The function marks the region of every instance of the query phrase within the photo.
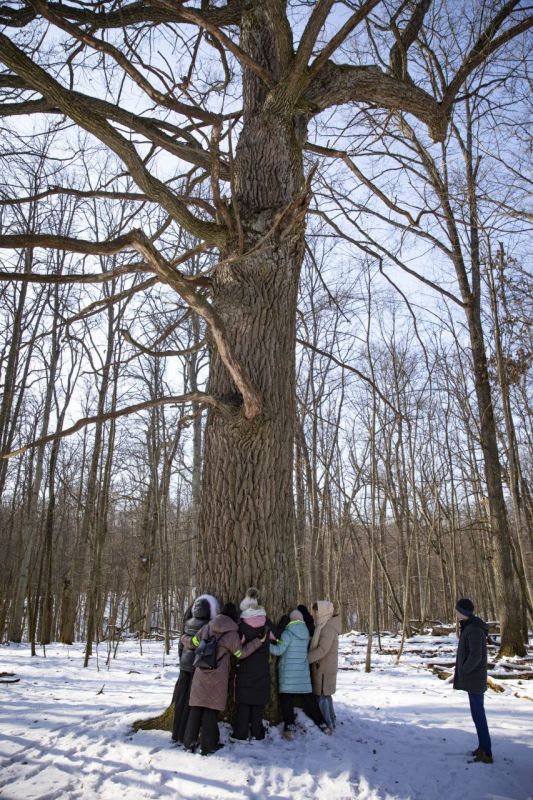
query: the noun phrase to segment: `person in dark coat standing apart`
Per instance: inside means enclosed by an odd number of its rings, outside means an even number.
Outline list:
[[[213,669],[196,668],[193,675],[189,705],[190,705],[189,717],[184,735],[184,744],[187,749],[194,751],[199,740],[201,755],[209,755],[220,748],[217,714],[225,709],[227,700],[231,655],[237,659],[246,658],[262,646],[266,638],[256,638],[241,646],[237,622],[237,610],[235,604],[227,603],[216,617],[203,627],[199,634],[192,639],[192,644],[196,647],[201,639],[207,639],[213,636],[217,638],[217,666]]]
[[[265,638],[263,645],[246,659],[237,661],[235,685],[236,712],[231,740],[247,740],[250,736],[252,740],[262,740],[266,736],[262,721],[265,707],[270,701],[270,671],[269,658],[270,654],[268,642]],[[266,636],[272,628],[272,622],[267,618],[265,609],[260,605],[259,591],[251,586],[240,604],[239,633],[241,637],[241,644],[245,644],[255,639]],[[273,642],[275,637],[271,636]]]
[[[193,663],[195,653],[190,641],[217,612],[217,602],[213,596],[204,595],[197,598],[191,607],[185,612],[183,630],[179,645],[180,671],[175,687],[172,701],[175,707],[173,723],[172,740],[177,743],[182,744],[189,713],[189,698],[194,668]]]
[[[455,671],[453,684],[454,688],[468,692],[471,712],[478,736],[478,748],[472,752],[475,761],[489,764],[493,763],[491,741],[484,706],[484,694],[487,689],[487,643],[488,627],[484,621],[474,614],[474,604],[469,598],[462,598],[456,604],[457,615],[461,629],[457,652]]]

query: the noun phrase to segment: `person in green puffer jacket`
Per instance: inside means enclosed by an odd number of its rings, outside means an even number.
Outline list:
[[[331,729],[327,726],[319,707],[317,698],[313,695],[312,690],[308,658],[309,633],[301,612],[297,608],[290,613],[290,620],[281,637],[276,643],[270,645],[270,652],[280,657],[278,668],[280,703],[284,724],[284,737],[288,739],[294,738],[295,726],[295,720],[294,701],[295,695],[301,696],[303,710],[324,733],[331,734]]]

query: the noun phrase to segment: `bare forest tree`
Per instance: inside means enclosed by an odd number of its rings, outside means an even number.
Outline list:
[[[353,532],[353,505],[334,509],[332,480],[341,447],[336,434],[304,441],[298,433],[314,420],[296,409],[296,350],[299,286],[306,245],[306,217],[309,209],[329,222],[336,238],[351,242],[353,264],[362,253],[381,263],[389,241],[371,241],[359,207],[355,210],[343,174],[326,180],[316,158],[337,160],[394,215],[400,238],[413,231],[427,247],[443,250],[455,268],[461,298],[426,274],[424,281],[467,312],[477,403],[476,417],[484,459],[490,535],[495,561],[495,603],[502,622],[502,648],[510,654],[523,651],[523,629],[513,623],[522,594],[513,579],[512,547],[502,487],[480,315],[478,221],[474,195],[475,150],[461,138],[467,173],[464,207],[468,214],[468,268],[453,205],[449,208],[450,170],[443,178],[447,148],[472,104],[472,81],[481,93],[485,75],[509,62],[511,50],[522,46],[532,21],[524,2],[333,2],[294,3],[277,0],[186,3],[173,0],[88,4],[27,1],[0,5],[1,112],[7,134],[6,158],[49,137],[44,186],[4,193],[6,212],[0,242],[12,265],[0,277],[25,287],[30,283],[85,285],[91,302],[82,312],[87,321],[104,308],[108,321],[106,342],[93,341],[93,352],[100,350],[97,409],[62,434],[95,424],[94,443],[82,462],[88,481],[79,505],[78,551],[90,546],[94,575],[86,598],[89,641],[103,611],[96,586],[108,533],[115,419],[156,406],[187,404],[184,421],[206,410],[201,498],[196,474],[198,550],[193,556],[197,585],[222,597],[238,597],[251,583],[259,583],[275,615],[296,601],[298,581],[295,554],[301,542],[293,493],[293,449],[296,436],[305,482],[311,479],[313,512],[311,560],[328,550],[333,525],[339,526],[333,547],[350,542],[367,558],[368,550]],[[404,592],[395,602],[406,629],[422,514],[413,471],[420,418],[400,395],[411,377],[408,358],[394,362],[394,412],[374,395],[365,396],[373,411],[371,483],[381,467],[375,460],[379,413],[391,414],[395,448],[382,479],[391,491],[379,523],[381,495],[371,495],[373,560],[389,503],[402,544]],[[148,302],[157,292],[175,316],[126,331],[130,346],[158,355],[181,319],[196,315],[193,349],[206,336],[211,360],[206,390],[199,390],[192,364],[186,390],[172,396],[151,372],[153,395],[147,400],[120,396],[116,363],[126,358],[120,318],[126,304]],[[358,156],[372,156],[381,149],[388,159],[400,158],[407,177],[398,180],[428,200],[417,208],[399,206],[387,186],[354,162]],[[165,447],[149,465],[145,502],[147,543],[154,542],[148,518],[162,509],[158,499],[170,490],[165,469],[178,440],[166,431]],[[27,432],[27,443],[37,447],[31,479],[36,497],[42,481],[42,447],[53,438],[44,417],[40,426]],[[46,212],[68,196],[84,204],[68,230]],[[45,251],[68,254],[68,269],[37,271],[30,258]],[[323,564],[313,583],[316,590],[336,593],[336,574],[324,574]],[[37,209],[24,224],[12,210],[20,205]],[[3,440],[5,457],[16,455],[9,426]],[[327,479],[318,503],[319,453]],[[320,355],[322,390],[327,387],[327,358]],[[154,411],[147,436],[164,424]],[[327,414],[339,414],[340,403],[333,398]],[[13,403],[11,377],[6,383],[9,408]],[[416,600],[428,610],[421,583]],[[424,221],[435,218],[439,234]],[[79,346],[91,348],[89,336]]]

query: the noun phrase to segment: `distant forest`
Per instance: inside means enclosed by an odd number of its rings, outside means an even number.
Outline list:
[[[205,590],[232,601],[256,584],[274,617],[296,602],[329,597],[340,609],[345,629],[413,632],[428,623],[452,622],[457,597],[473,597],[484,616],[502,622],[502,653],[522,653],[533,616],[533,538],[532,275],[528,267],[531,97],[528,85],[531,18],[522,2],[261,2],[232,1],[194,6],[178,2],[10,3],[0,7],[0,532],[0,635],[11,642],[89,641],[128,635],[172,637],[194,595]]]

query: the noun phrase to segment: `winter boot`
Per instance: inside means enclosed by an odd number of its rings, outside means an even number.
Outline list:
[[[478,751],[474,758],[474,761],[482,763],[491,764],[493,763],[493,758],[491,754],[488,754],[481,750]]]
[[[284,739],[288,741],[292,741],[295,737],[296,727],[294,724],[290,724],[285,727],[285,728],[282,735]]]

